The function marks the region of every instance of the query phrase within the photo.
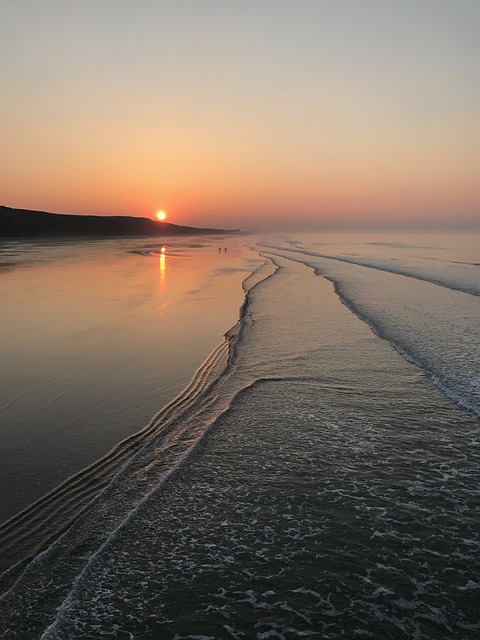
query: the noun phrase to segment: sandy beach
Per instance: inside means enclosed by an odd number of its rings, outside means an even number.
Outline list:
[[[10,489],[3,493],[0,511],[3,522],[73,474],[104,455],[121,440],[143,428],[160,409],[179,394],[208,355],[222,340],[222,334],[238,320],[238,311],[243,299],[242,281],[260,261],[255,254],[248,255],[239,242],[221,238],[222,254],[218,252],[219,240],[191,237],[187,240],[143,241],[135,240],[3,242],[0,248],[0,263],[9,267],[0,272],[0,289],[3,305],[0,326],[2,337],[0,356],[0,405],[2,428],[2,485]]]

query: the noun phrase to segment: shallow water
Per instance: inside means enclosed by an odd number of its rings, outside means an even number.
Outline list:
[[[451,257],[463,253],[438,237],[416,239],[415,260],[402,253],[404,273],[380,270],[376,254],[374,268],[337,259],[339,250],[355,253],[357,262],[372,260],[372,246],[388,267],[414,239],[384,238],[373,245],[359,237],[332,241],[311,235],[262,239],[260,249],[267,262],[244,284],[248,292],[240,324],[230,338],[228,364],[220,375],[215,367],[226,356],[222,347],[206,365],[190,396],[157,419],[153,435],[61,537],[42,554],[7,579],[1,621],[10,638],[248,638],[477,638],[480,631],[477,614],[480,507],[477,476],[480,453],[479,421],[475,414],[479,327],[470,320],[478,312],[477,279],[462,272],[462,291],[452,289]],[[414,278],[425,248],[450,257],[435,268],[435,278],[422,267]]]

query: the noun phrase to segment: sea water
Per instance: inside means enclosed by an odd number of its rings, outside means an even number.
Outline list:
[[[258,638],[476,638],[480,631],[477,602],[480,584],[475,566],[480,546],[478,476],[480,448],[478,413],[478,238],[457,236],[336,236],[291,234],[250,240],[265,261],[244,284],[247,293],[238,327],[210,358],[186,392],[152,422],[152,435],[67,529],[40,554],[5,577],[2,622],[9,638]],[[58,504],[83,488],[67,487]],[[219,371],[214,365],[228,349],[226,366]]]

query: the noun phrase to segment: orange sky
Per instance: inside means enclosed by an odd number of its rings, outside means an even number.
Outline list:
[[[480,217],[480,83],[478,79],[480,4],[473,0],[405,0],[398,4],[379,0],[299,1],[269,0],[236,4],[219,0],[160,2],[117,0],[75,2],[20,0],[0,6],[0,73],[2,78],[0,180],[0,205],[62,212],[153,216],[159,208],[168,212],[170,222],[202,226],[237,227],[302,226],[423,223],[479,221]]]

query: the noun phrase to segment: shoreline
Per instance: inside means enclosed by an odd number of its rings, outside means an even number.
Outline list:
[[[147,467],[152,475],[152,464],[160,465],[160,475],[153,484],[166,482],[181,466],[184,459],[192,454],[223,410],[215,398],[215,391],[229,373],[235,359],[237,343],[242,340],[242,329],[248,320],[249,294],[256,286],[273,275],[266,260],[242,281],[245,296],[237,322],[225,333],[222,343],[211,353],[197,370],[188,385],[171,401],[157,412],[145,427],[121,441],[103,456],[67,479],[52,490],[0,525],[0,548],[7,550],[11,565],[0,567],[0,593],[6,593],[25,569],[39,554],[54,553],[64,534],[81,519],[89,519],[89,511],[120,483],[125,486],[125,476],[134,473],[135,465],[145,466],[144,458],[149,448],[164,448],[167,453],[172,445],[176,452],[173,461],[169,453],[163,462],[156,453]],[[118,502],[111,503],[115,514],[115,525],[108,519],[108,529],[114,532],[119,523],[143,502],[142,495],[148,496],[150,491],[140,486],[122,509],[122,513],[118,513]],[[59,512],[69,514],[61,523],[57,520]],[[212,410],[215,417],[207,420],[203,414]],[[88,534],[89,545],[95,544],[94,539],[90,530]],[[100,520],[106,519],[102,509]],[[187,430],[185,423],[192,425]]]
[[[238,320],[238,311],[245,297],[240,283],[261,261],[257,254],[247,249],[240,238],[219,241],[213,237],[170,238],[166,241],[126,239],[102,242],[34,243],[16,242],[11,246],[0,245],[0,258],[9,264],[9,268],[0,270],[0,296],[4,305],[0,321],[0,331],[4,337],[0,350],[0,405],[2,428],[0,445],[9,453],[0,466],[0,480],[7,488],[0,503],[0,520],[4,522],[104,455],[121,441],[145,426],[159,410],[170,402],[190,383],[192,376],[218,344],[226,330]],[[228,253],[218,251],[218,244],[228,247]]]

